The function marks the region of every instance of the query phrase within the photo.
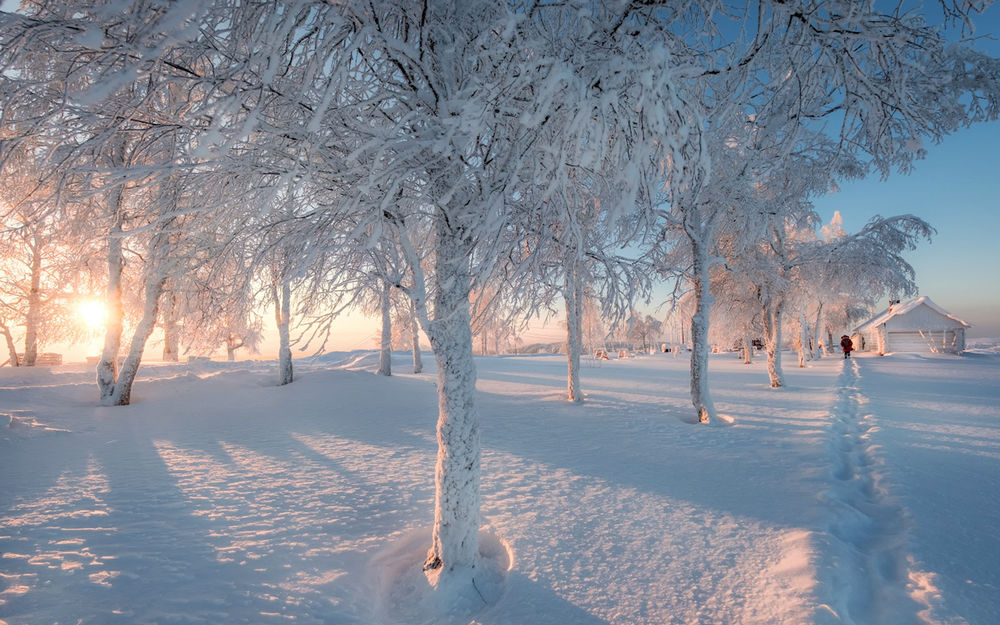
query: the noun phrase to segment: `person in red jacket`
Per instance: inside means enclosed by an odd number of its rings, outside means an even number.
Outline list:
[[[853,343],[851,339],[848,335],[843,335],[841,339],[840,344],[843,350],[844,356],[845,359],[850,357],[850,353],[853,349]]]

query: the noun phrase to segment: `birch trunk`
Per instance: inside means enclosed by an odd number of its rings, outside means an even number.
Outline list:
[[[744,336],[743,341],[744,363],[748,365],[752,363],[752,352],[753,348],[751,340],[748,336]]]
[[[708,342],[709,320],[709,312],[713,299],[710,293],[709,266],[708,251],[703,242],[691,236],[693,265],[692,266],[695,301],[695,311],[691,319],[691,339],[692,343],[691,366],[691,389],[692,401],[699,422],[706,423],[715,422],[718,418],[710,396],[708,380],[708,370],[709,348]]]
[[[582,349],[582,285],[577,263],[572,260],[567,264],[566,281],[566,286],[564,290],[567,318],[567,353],[568,373],[567,380],[568,400],[580,404],[584,399],[580,381],[580,357]]]
[[[413,360],[413,373],[418,374],[422,372],[422,364],[420,348],[419,327],[415,310],[411,315],[412,354]]]
[[[7,325],[3,323],[0,323],[0,331],[4,336],[9,355],[9,359],[8,361],[12,367],[17,367],[21,365],[18,356],[15,344],[11,333]]]
[[[122,366],[110,396],[104,405],[122,406],[130,404],[131,390],[140,365],[146,342],[154,329],[157,317],[159,299],[162,293],[166,278],[161,275],[148,280],[146,285],[143,316],[136,328],[131,340],[129,352]]]
[[[118,375],[118,357],[121,346],[121,339],[123,330],[122,275],[124,264],[122,249],[122,236],[123,213],[121,205],[123,192],[119,187],[114,193],[113,198],[115,218],[109,230],[107,255],[108,267],[108,277],[106,309],[108,314],[103,348],[100,360],[97,366],[97,381],[100,393],[100,400],[102,404],[110,401]]]
[[[179,348],[180,340],[179,336],[180,328],[178,321],[179,313],[177,297],[172,290],[167,292],[164,298],[163,313],[162,317],[163,321],[164,342],[162,356],[162,360],[168,362],[177,362],[179,359]]]
[[[244,341],[235,336],[231,336],[226,339],[227,357],[227,361],[235,361],[235,354],[237,350],[244,346]]]
[[[293,382],[293,367],[290,346],[290,284],[285,283],[281,285],[280,297],[276,288],[273,292],[275,307],[275,318],[279,336],[279,385],[285,385]]]
[[[773,301],[764,305],[763,313],[766,341],[767,368],[771,388],[779,388],[784,386],[783,374],[781,367],[781,306]]]
[[[434,306],[435,319],[427,328],[438,369],[439,416],[437,426],[438,451],[435,475],[435,518],[432,535],[432,545],[425,563],[425,569],[441,569],[442,574],[449,574],[459,569],[475,569],[478,557],[478,533],[480,521],[480,467],[481,463],[480,430],[476,398],[476,373],[473,356],[469,300],[471,280],[468,268],[468,245],[444,216],[439,216],[436,231],[436,260]]]
[[[26,317],[25,348],[23,366],[35,366],[38,352],[38,333],[41,317],[41,269],[42,259],[40,242],[34,238],[31,247],[31,276],[28,300],[28,309]]]
[[[799,338],[798,363],[799,368],[804,368],[806,359],[811,359],[810,354],[810,349],[808,343],[808,326],[807,326],[804,312],[800,311],[799,314],[799,325],[800,329]]]
[[[383,290],[380,299],[380,305],[382,314],[381,335],[379,366],[377,372],[378,375],[387,376],[391,376],[391,355],[392,351],[391,324],[391,291],[392,285],[387,282],[383,285]]]
[[[823,303],[819,302],[814,326],[813,335],[816,342],[815,357],[816,359],[820,359],[825,356],[824,349],[819,346],[822,342],[821,332],[822,318]]]

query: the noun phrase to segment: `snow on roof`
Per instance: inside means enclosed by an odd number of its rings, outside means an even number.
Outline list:
[[[941,315],[954,321],[966,327],[971,327],[971,325],[956,317],[945,310],[936,304],[928,296],[922,296],[901,304],[890,306],[887,310],[880,313],[868,321],[860,325],[852,331],[852,334],[873,327],[883,324],[893,317],[899,315],[904,315],[922,304],[926,304],[930,308]]]

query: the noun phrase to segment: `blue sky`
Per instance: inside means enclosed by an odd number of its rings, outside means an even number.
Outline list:
[[[974,326],[968,332],[969,337],[1000,337],[1000,121],[972,126],[946,138],[939,144],[925,144],[929,156],[917,163],[912,173],[906,176],[894,174],[885,182],[876,177],[842,184],[840,192],[814,199],[814,204],[825,221],[829,221],[835,210],[841,211],[847,232],[857,231],[874,215],[914,214],[929,223],[939,231],[930,244],[924,243],[906,256],[915,269],[920,293]],[[977,23],[977,35],[991,34],[1000,38],[1000,6],[993,5]],[[1000,54],[1000,41],[988,41],[976,46],[996,56]]]

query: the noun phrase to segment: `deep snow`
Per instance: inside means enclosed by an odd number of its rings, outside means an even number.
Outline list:
[[[787,389],[771,390],[762,358],[749,367],[729,354],[712,356],[711,377],[715,405],[734,425],[714,428],[692,424],[687,360],[663,354],[583,365],[584,403],[566,403],[563,356],[477,357],[483,449],[481,552],[503,570],[498,580],[483,579],[483,599],[455,606],[445,618],[420,571],[433,518],[436,400],[432,359],[423,375],[409,375],[409,353],[394,354],[393,378],[374,376],[378,358],[367,351],[296,362],[297,382],[278,388],[275,362],[144,365],[130,407],[98,407],[92,371],[77,365],[34,370],[0,369],[0,621],[9,625],[69,623],[479,623],[484,624],[783,623],[994,623],[1000,606],[1000,359],[987,348],[969,356],[826,358],[802,370],[786,364]]]

